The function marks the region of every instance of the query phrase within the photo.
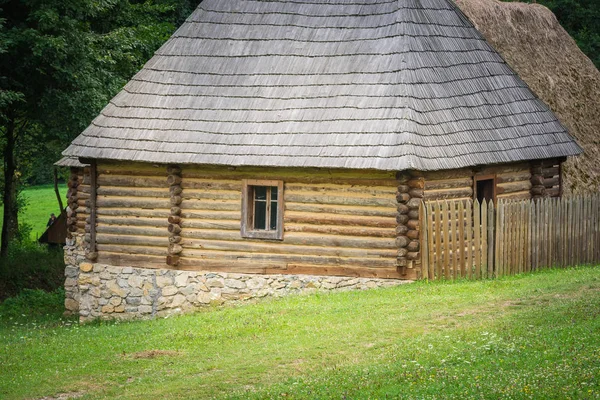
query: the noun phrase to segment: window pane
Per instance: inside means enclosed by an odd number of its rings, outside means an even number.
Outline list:
[[[276,187],[271,187],[271,200],[273,201],[277,201],[278,199],[278,188]]]
[[[276,201],[272,201],[271,203],[270,218],[270,229],[272,230],[276,230],[277,228],[277,214],[278,202]],[[276,187],[274,190],[276,191]]]
[[[267,187],[261,186],[255,186],[254,188],[254,192],[255,200],[261,200],[266,201],[267,197]]]
[[[266,230],[266,209],[267,205],[266,201],[262,200],[255,200],[254,205],[254,229],[261,230]]]

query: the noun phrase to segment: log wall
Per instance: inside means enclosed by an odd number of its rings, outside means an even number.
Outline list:
[[[408,278],[397,269],[396,221],[397,210],[396,195],[397,183],[394,172],[369,171],[367,179],[365,172],[312,169],[240,168],[232,170],[215,167],[183,166],[182,170],[181,239],[182,250],[179,261],[179,268],[235,272],[357,276],[392,278]],[[242,179],[279,180],[284,181],[284,233],[282,241],[242,238],[240,232]]]
[[[167,183],[167,167],[163,165],[155,165],[139,163],[118,164],[114,163],[98,163],[97,170],[96,248],[98,253],[98,262],[117,266],[122,265],[145,267],[166,267],[166,258],[169,244],[168,235],[168,218],[170,214],[170,195]]]

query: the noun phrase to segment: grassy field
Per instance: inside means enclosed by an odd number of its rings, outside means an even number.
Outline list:
[[[36,239],[42,235],[46,228],[46,226],[51,212],[58,216],[60,212],[53,185],[45,185],[27,188],[22,192],[27,204],[25,209],[20,215],[20,223],[26,223],[32,227],[31,238]],[[66,193],[67,189],[65,184],[60,184],[59,190],[63,199],[63,202],[66,206]],[[0,205],[0,214],[1,216],[4,208]],[[2,225],[2,220],[0,217],[0,228]]]
[[[56,312],[46,304],[46,316],[28,315],[45,297],[41,295],[5,302],[0,307],[0,399],[40,398],[65,393],[85,399],[116,398],[132,399],[195,398],[321,398],[518,399],[600,399],[600,269],[581,268],[552,271],[491,281],[447,283],[421,282],[389,289],[291,297],[235,307],[211,308],[192,315],[143,322],[101,323],[80,326],[70,320],[60,320],[60,296],[56,296]]]

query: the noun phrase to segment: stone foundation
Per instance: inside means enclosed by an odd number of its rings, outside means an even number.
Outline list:
[[[219,305],[229,302],[237,302],[271,296],[279,297],[291,294],[311,293],[319,291],[334,291],[367,289],[393,286],[409,282],[404,280],[301,275],[263,275],[185,271],[170,269],[151,269],[128,267],[120,267],[89,262],[86,258],[84,234],[74,233],[65,246],[65,285],[66,297],[65,302],[66,314],[79,315],[81,322],[87,322],[97,319],[133,319],[162,317],[190,311],[213,304]]]
[[[78,310],[81,323],[97,319],[129,319],[161,317],[191,311],[203,306],[248,300],[270,296],[278,297],[293,294],[340,290],[365,289],[392,286],[408,282],[399,280],[298,275],[261,275],[222,273],[196,272],[165,269],[147,269],[128,267],[119,267],[85,262],[80,264],[77,289],[79,298]]]

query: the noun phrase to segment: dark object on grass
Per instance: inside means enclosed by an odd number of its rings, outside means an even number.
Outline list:
[[[53,245],[63,245],[66,243],[67,229],[66,221],[67,219],[65,210],[56,218],[52,213],[51,218],[48,222],[47,229],[38,240],[39,243],[47,243]],[[54,216],[54,222],[52,222],[52,216]]]

